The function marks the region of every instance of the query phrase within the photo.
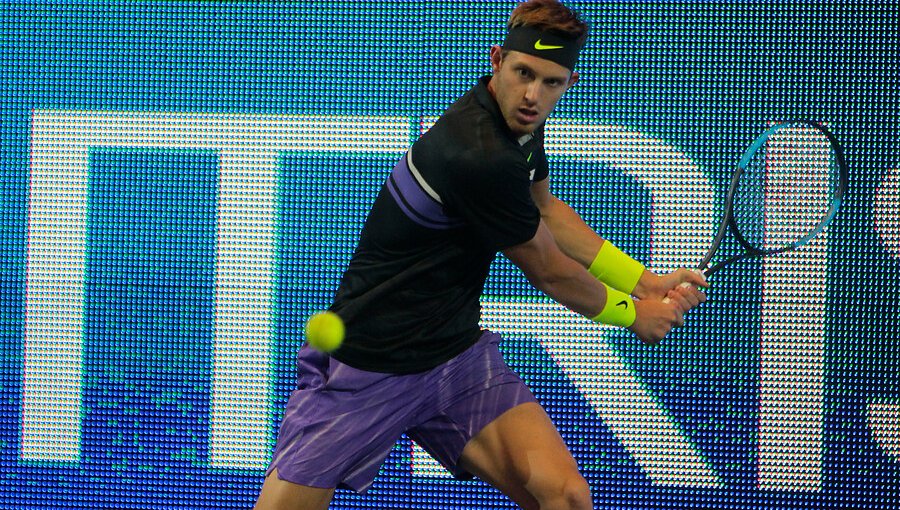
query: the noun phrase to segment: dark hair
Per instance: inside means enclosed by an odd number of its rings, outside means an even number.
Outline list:
[[[589,27],[587,23],[582,20],[577,12],[565,6],[557,0],[527,0],[516,7],[512,12],[507,23],[507,30],[521,26],[528,26],[544,31],[555,32],[569,39],[577,40],[579,47],[583,45],[588,37]]]

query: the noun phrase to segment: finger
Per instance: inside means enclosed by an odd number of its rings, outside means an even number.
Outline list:
[[[699,289],[693,284],[689,282],[683,282],[669,293],[676,292],[692,296],[692,301],[696,299],[696,302],[692,302],[692,307],[698,304],[706,301],[706,293]]]
[[[683,313],[685,313],[693,308],[699,304],[699,299],[692,293],[683,292],[678,294],[681,311]]]
[[[683,326],[684,324],[684,317],[682,312],[681,309],[676,308],[675,311],[675,319],[672,323],[676,326]]]
[[[667,302],[677,304],[680,308],[682,313],[686,313],[701,303],[706,301],[706,294],[692,286],[689,288],[678,288],[671,291],[667,294]]]
[[[688,305],[688,309],[695,307],[705,300],[705,293],[693,286],[690,286],[686,288],[679,288],[678,290],[679,294],[683,297]]]
[[[697,305],[698,304],[706,302],[707,298],[706,293],[698,289],[695,289],[693,293],[696,297],[697,301]]]
[[[683,309],[684,304],[682,301],[683,297],[677,288],[669,291],[663,299],[662,302],[665,304],[670,304]]]
[[[683,293],[679,295],[681,307],[680,306],[680,311],[683,315],[689,311],[699,304],[697,297],[692,293],[685,294]]]
[[[705,276],[701,270],[695,269],[696,270],[686,271],[685,277],[685,281],[693,283],[694,285],[706,288],[710,286]]]

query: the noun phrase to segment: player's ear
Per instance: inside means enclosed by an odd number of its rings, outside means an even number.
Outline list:
[[[493,45],[490,50],[490,59],[492,68],[494,73],[498,72],[502,59],[502,48],[498,45]]]
[[[577,83],[579,79],[579,75],[577,71],[573,71],[571,74],[570,78],[567,85],[567,88],[571,88],[573,86]]]

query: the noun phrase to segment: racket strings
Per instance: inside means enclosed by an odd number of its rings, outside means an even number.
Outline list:
[[[819,131],[807,125],[785,127],[773,133],[746,165],[734,195],[734,224],[747,242],[756,248],[768,252],[781,250],[795,245],[814,233],[827,215],[837,192],[839,171],[832,146],[827,138]]]

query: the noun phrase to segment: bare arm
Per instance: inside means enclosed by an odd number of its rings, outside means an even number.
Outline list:
[[[534,183],[531,190],[532,198],[540,211],[542,219],[547,225],[561,251],[584,267],[590,266],[605,240],[597,234],[589,227],[575,210],[552,194],[549,188],[549,178]],[[677,271],[664,275],[659,275],[649,270],[644,271],[632,293],[636,297],[641,299],[654,298],[661,299],[683,282],[689,282],[695,286],[706,287],[707,283],[704,278],[686,269],[678,269]],[[701,302],[706,298],[698,292],[688,298],[689,302]]]
[[[589,318],[598,315],[606,301],[606,290],[602,283],[595,279],[577,262],[562,252],[545,222],[542,219],[535,236],[529,241],[506,249],[502,253],[523,271],[530,282],[537,288],[561,304],[574,311]]]
[[[552,194],[549,189],[549,178],[533,183],[531,192],[533,200],[541,212],[541,217],[546,223],[560,249],[568,256],[586,268],[590,265],[597,254],[604,240],[589,227],[575,210]]]
[[[606,304],[607,294],[605,286],[595,278],[579,263],[561,251],[546,223],[542,220],[534,237],[526,242],[503,250],[504,255],[520,268],[534,286],[561,304],[574,311],[589,318],[595,317]],[[654,344],[659,342],[674,326],[683,323],[684,296],[667,303],[657,300],[641,300],[635,302],[636,320],[630,328],[644,343]]]

